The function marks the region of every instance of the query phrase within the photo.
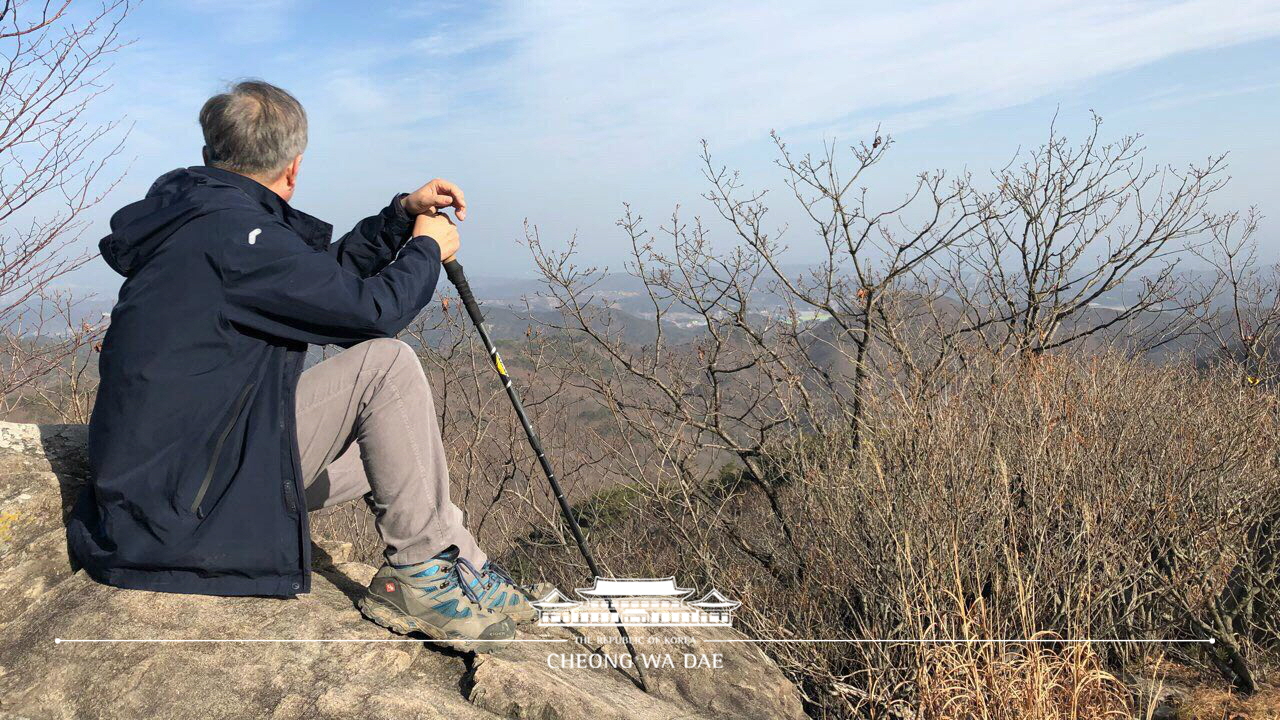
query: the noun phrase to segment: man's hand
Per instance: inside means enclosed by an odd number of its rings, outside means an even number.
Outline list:
[[[448,215],[431,211],[416,216],[413,231],[413,237],[426,235],[434,239],[440,247],[442,262],[450,262],[459,250],[460,240],[456,227]]]
[[[402,198],[402,204],[408,215],[415,216],[449,207],[454,208],[458,221],[464,221],[466,217],[466,204],[462,190],[453,183],[442,179],[433,179],[425,185]]]

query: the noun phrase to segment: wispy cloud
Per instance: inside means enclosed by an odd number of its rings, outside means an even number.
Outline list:
[[[1239,82],[1238,80],[1225,82],[1214,88],[1206,90],[1186,87],[1165,88],[1136,99],[1147,110],[1166,110],[1243,95],[1267,93],[1273,93],[1280,89],[1280,80]]]
[[[607,151],[613,161],[628,164],[690,148],[704,136],[723,146],[762,138],[769,131],[847,135],[880,124],[899,130],[1015,105],[1076,88],[1093,79],[1187,53],[1280,36],[1280,5],[1272,0],[1178,0],[1170,3],[1153,0],[946,0],[909,4],[796,0],[785,3],[654,0],[645,4],[587,3],[571,0],[506,0],[477,4],[424,3],[365,13],[366,26],[330,28],[327,35],[301,28],[310,11],[293,0],[187,0],[190,7],[217,19],[218,33],[248,41],[283,39],[246,73],[274,79],[310,99],[320,122],[362,133],[401,133],[414,124],[430,125],[433,132],[499,138],[536,156],[553,156],[564,162],[591,161]],[[404,39],[389,40],[385,27],[394,26]],[[173,53],[157,73],[173,67]]]
[[[477,26],[502,28],[503,58],[477,70],[459,69],[460,78],[500,88],[509,96],[511,125],[547,140],[645,152],[705,135],[730,143],[758,137],[772,128],[849,128],[900,116],[914,122],[1014,105],[1105,75],[1187,52],[1225,46],[1280,34],[1280,5],[1268,0],[1167,2],[946,0],[919,5],[800,1],[784,3],[705,2],[693,4],[665,0],[637,5],[543,1],[511,3],[473,21]]]

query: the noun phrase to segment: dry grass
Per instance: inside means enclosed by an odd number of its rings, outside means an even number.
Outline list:
[[[1008,646],[984,644],[980,645],[947,645],[929,649],[923,655],[917,681],[918,695],[916,715],[923,718],[1001,720],[1116,720],[1140,717],[1129,688],[1103,667],[1103,662],[1089,646],[1079,644],[1053,648],[1037,644]],[[1036,639],[1047,640],[1052,636],[1042,632]]]
[[[1176,704],[1174,717],[1178,720],[1274,720],[1280,717],[1280,690],[1263,690],[1249,697],[1245,697],[1222,688],[1199,688],[1190,691]]]

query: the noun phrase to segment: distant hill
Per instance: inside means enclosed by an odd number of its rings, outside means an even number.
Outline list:
[[[530,327],[565,323],[542,280],[477,274],[470,278],[471,286],[481,303],[495,339],[522,337]],[[589,280],[591,288],[586,294],[596,306],[609,309],[603,316],[611,330],[629,343],[642,344],[653,342],[656,337],[654,301],[640,280],[626,273],[603,273]],[[703,317],[660,298],[664,319],[663,331],[666,341],[678,344],[704,335]],[[1094,319],[1112,314],[1134,302],[1142,290],[1142,280],[1126,281],[1097,299],[1088,314]],[[71,322],[96,324],[108,320],[117,293],[101,291],[76,302]],[[751,298],[752,311],[765,315],[780,316],[788,310],[785,300],[770,288],[770,283],[761,282]],[[28,301],[19,313],[23,327],[35,328],[41,311],[39,301]],[[1177,342],[1158,348],[1152,355],[1163,357],[1189,349],[1188,342]],[[57,319],[44,323],[44,335],[65,334],[65,323]],[[788,276],[798,278],[812,271],[810,266],[794,264],[783,267]],[[819,355],[831,354],[832,364],[839,364],[839,352],[820,341],[814,349]],[[447,281],[442,278],[437,292],[453,294]],[[814,323],[822,323],[821,313],[814,313]],[[829,332],[815,327],[819,338]],[[1098,340],[1115,340],[1115,333]]]

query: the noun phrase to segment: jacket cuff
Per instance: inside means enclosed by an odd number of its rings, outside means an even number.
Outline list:
[[[438,242],[433,238],[427,235],[418,235],[409,239],[409,243],[416,241],[423,241],[426,245],[428,251],[433,253],[437,261],[440,261],[442,252]]]
[[[397,218],[407,220],[411,219],[404,207],[403,202],[403,198],[407,197],[409,193],[398,193],[393,197],[392,204],[392,209],[393,213]]]
[[[402,199],[408,195],[408,193],[398,193],[393,198],[387,209],[386,215],[389,223],[391,223],[395,230],[394,235],[401,238],[406,237],[410,231],[413,219],[407,212],[403,206]]]

